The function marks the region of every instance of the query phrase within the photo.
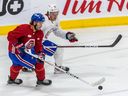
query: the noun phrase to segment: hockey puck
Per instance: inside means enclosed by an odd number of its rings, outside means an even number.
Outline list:
[[[101,90],[103,89],[103,86],[98,86],[98,89]]]

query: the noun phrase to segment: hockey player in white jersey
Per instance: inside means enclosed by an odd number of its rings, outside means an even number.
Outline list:
[[[45,39],[49,39],[48,38],[50,34],[51,33],[53,32],[56,36],[61,38],[69,40],[71,43],[76,42],[78,41],[73,32],[67,32],[61,29],[60,27],[58,18],[59,10],[55,4],[51,4],[53,5],[49,5],[48,8],[46,15],[45,13],[45,18],[46,20],[42,28],[42,29],[45,34]],[[68,71],[69,71],[69,68],[65,66],[62,66],[63,54],[63,48],[57,48],[57,49],[54,55],[55,62],[56,66],[61,67],[63,70]],[[55,68],[54,73],[61,73],[61,71],[60,71]]]

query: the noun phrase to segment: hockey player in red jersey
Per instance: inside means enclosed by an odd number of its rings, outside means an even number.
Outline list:
[[[12,66],[10,68],[10,74],[8,82],[8,84],[21,84],[23,82],[22,79],[17,79],[18,74],[19,76],[19,71],[23,68],[21,67],[26,67],[31,69],[35,69],[35,71],[37,79],[37,84],[44,85],[49,85],[53,82],[51,80],[47,79],[45,79],[45,75],[44,62],[41,61],[34,58],[27,54],[26,54],[24,50],[31,50],[29,49],[34,48],[35,52],[39,57],[44,59],[45,56],[43,52],[42,40],[44,36],[43,31],[42,33],[41,28],[43,25],[43,21],[44,23],[45,19],[43,15],[39,13],[36,13],[32,15],[30,24],[24,24],[20,25],[12,31],[9,32],[7,38],[9,42],[8,51],[9,49],[9,56],[12,62]]]
[[[76,37],[75,33],[66,31],[61,29],[60,27],[59,16],[58,18],[59,12],[59,10],[55,4],[50,4],[52,5],[49,5],[47,9],[47,13],[44,15],[45,19],[45,23],[44,21],[42,28],[40,29],[42,29],[44,33],[44,37],[45,37],[43,41],[41,42],[43,42],[42,46],[44,46],[44,49],[43,49],[46,55],[51,56],[53,56],[55,60],[55,65],[60,68],[61,68],[66,71],[68,72],[70,69],[69,67],[65,66],[63,66],[63,48],[57,48],[57,46],[58,45],[51,41],[52,40],[48,37],[51,35],[52,36],[54,34],[55,35],[58,37],[62,38],[69,41],[69,42],[73,43],[78,41],[78,39]],[[63,72],[55,68],[54,71],[55,74],[58,74],[63,73]],[[24,68],[23,71],[26,72],[30,72],[31,70],[27,68]],[[51,48],[49,48],[53,46],[54,47],[56,46],[56,48]],[[54,33],[52,34],[50,33]]]

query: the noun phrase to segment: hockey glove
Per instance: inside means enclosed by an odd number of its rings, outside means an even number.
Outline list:
[[[14,54],[18,54],[22,53],[20,50],[21,46],[22,48],[24,44],[22,43],[20,44],[18,44],[12,45],[12,53]]]
[[[66,36],[66,40],[67,38],[71,43],[79,41],[78,40],[75,36],[75,34],[71,32],[67,32]]]
[[[43,62],[45,59],[45,54],[42,52],[41,51],[38,55],[37,63],[38,62],[39,63],[43,63],[44,65],[44,62]]]

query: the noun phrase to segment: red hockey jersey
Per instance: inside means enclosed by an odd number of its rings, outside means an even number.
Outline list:
[[[32,30],[31,25],[27,24],[24,24],[20,25],[12,31],[9,32],[7,38],[9,42],[9,46],[8,49],[10,53],[12,50],[12,46],[19,43],[19,44],[22,43],[24,44],[24,46],[28,43],[30,42],[28,41],[34,41],[34,46],[36,54],[37,53],[42,52],[42,47],[43,49],[42,44],[42,40],[44,36],[43,31],[41,30],[39,30],[35,32]]]

